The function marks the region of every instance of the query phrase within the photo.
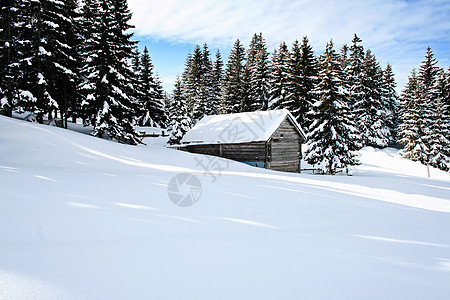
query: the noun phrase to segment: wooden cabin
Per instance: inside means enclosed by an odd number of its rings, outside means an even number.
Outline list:
[[[302,155],[301,146],[305,139],[305,135],[300,126],[287,109],[278,110],[262,111],[232,114],[205,116],[183,137],[178,148],[183,148],[189,152],[217,156],[273,170],[289,172],[300,172]]]

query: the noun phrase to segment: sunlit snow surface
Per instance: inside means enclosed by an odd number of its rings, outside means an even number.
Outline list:
[[[0,299],[450,299],[450,175],[432,168],[428,179],[426,167],[400,158],[397,149],[377,150],[368,147],[361,152],[362,165],[355,168],[353,177],[282,173],[254,168],[241,164],[163,148],[159,139],[147,139],[148,146],[126,146],[66,130],[0,117]],[[167,190],[168,182],[179,173],[195,174],[202,184],[201,198],[191,207],[178,207],[170,201]],[[220,164],[221,168],[203,168]]]

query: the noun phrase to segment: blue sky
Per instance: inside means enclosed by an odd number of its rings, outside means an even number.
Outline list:
[[[383,67],[389,62],[394,68],[399,91],[403,87],[412,68],[419,66],[425,55],[426,47],[431,47],[441,67],[448,68],[450,64],[450,0],[427,0],[411,1],[389,0],[227,0],[219,1],[205,0],[128,0],[130,9],[133,13],[132,23],[135,27],[135,39],[140,40],[140,47],[147,46],[153,61],[167,91],[171,93],[173,82],[177,75],[183,72],[185,60],[188,53],[193,51],[196,44],[207,43],[213,55],[219,48],[225,61],[228,56],[230,49],[238,37],[246,46],[254,33],[262,32],[271,53],[283,40],[290,45],[296,39],[301,40],[303,36],[307,35],[316,54],[322,53],[327,42],[332,38],[338,51],[343,43],[350,44],[354,33],[359,35],[366,49],[370,48]]]

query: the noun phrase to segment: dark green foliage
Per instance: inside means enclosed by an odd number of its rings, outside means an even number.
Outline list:
[[[149,126],[166,127],[167,117],[165,105],[165,94],[162,88],[160,80],[154,73],[154,67],[149,54],[147,47],[144,47],[142,55],[133,58],[133,70],[137,76],[135,85],[136,99],[142,111],[138,115],[138,124],[141,126]]]
[[[290,74],[289,73],[289,60],[290,54],[287,46],[284,42],[279,45],[278,50],[275,50],[272,56],[272,70],[270,78],[270,89],[269,96],[270,100],[269,107],[271,109],[277,109],[284,108],[287,100],[287,96],[289,85]]]
[[[262,36],[262,32],[259,35],[255,34],[252,39],[248,50],[247,61],[245,66],[246,74],[246,79],[248,86],[248,92],[247,103],[242,103],[240,111],[248,111],[267,110],[268,106],[269,90],[269,75],[270,77],[269,55],[267,51],[264,38]]]
[[[187,111],[186,101],[183,90],[181,79],[177,78],[174,89],[172,98],[170,99],[169,110],[169,118],[170,120],[169,129],[171,133],[170,135],[169,142],[171,144],[178,144],[184,135],[192,126],[192,122]]]
[[[222,93],[223,71],[223,61],[219,49],[216,54],[216,58],[213,65],[212,78],[212,92],[211,107],[214,109],[211,109],[210,114],[216,114],[220,113],[220,104]]]
[[[231,51],[225,70],[223,81],[223,92],[221,110],[227,113],[236,113],[241,111],[242,103],[246,103],[248,97],[244,66],[245,62],[245,50],[238,38]]]
[[[184,73],[182,79],[184,97],[186,98],[188,112],[196,121],[206,115],[214,114],[218,111],[217,84],[215,81],[214,76],[218,76],[214,72],[209,50],[207,44],[203,44],[203,51],[198,44],[196,47],[193,54],[188,56]]]
[[[134,26],[127,24],[132,17],[125,0],[103,1],[91,11],[92,17],[91,37],[87,40],[84,54],[87,59],[83,70],[85,81],[82,86],[85,96],[83,107],[90,122],[94,127],[93,136],[108,137],[124,143],[135,144],[139,143],[133,124],[138,111],[138,106],[132,97],[134,88],[132,80],[134,76],[132,68],[127,64],[127,60],[131,60],[134,56],[136,42],[131,40],[133,33],[125,33]]]
[[[333,43],[330,41],[327,45],[325,52],[320,59],[320,64],[319,81],[313,92],[318,100],[312,105],[312,109],[310,115],[313,121],[309,128],[307,136],[308,142],[305,159],[309,164],[314,165],[324,174],[334,174],[340,170],[344,169],[349,176],[351,173],[350,166],[359,164],[356,156],[356,152],[359,148],[357,136],[358,132],[354,123],[348,118],[349,108],[346,103],[345,98],[347,97],[345,89],[342,88],[342,81],[343,73],[340,64],[338,60],[338,56],[333,48]]]

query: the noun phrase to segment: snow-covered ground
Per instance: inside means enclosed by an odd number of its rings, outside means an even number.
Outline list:
[[[160,139],[154,146],[148,138],[148,146],[126,146],[58,128],[0,117],[0,299],[450,299],[450,174],[432,168],[428,179],[426,167],[400,158],[396,149],[378,150],[367,148],[360,152],[362,165],[355,168],[353,177],[282,173],[251,167],[234,162],[162,148]],[[174,176],[181,173],[193,174],[201,182],[201,192],[194,195],[197,203],[189,207],[178,207],[169,199],[168,186]],[[178,192],[182,195],[190,191],[185,183]]]

